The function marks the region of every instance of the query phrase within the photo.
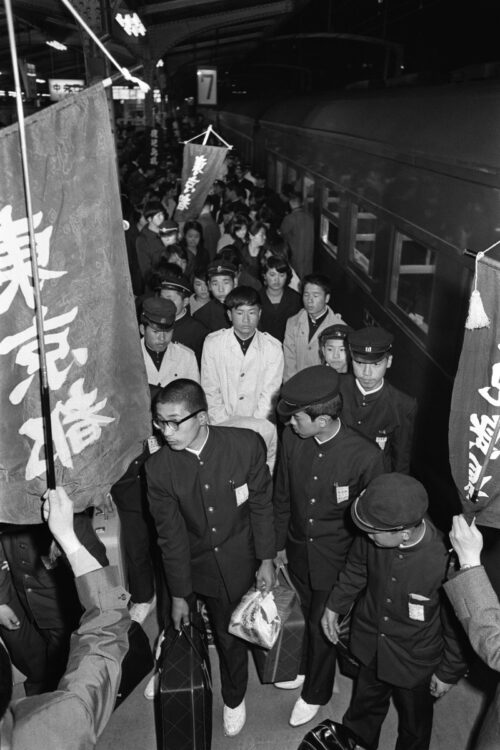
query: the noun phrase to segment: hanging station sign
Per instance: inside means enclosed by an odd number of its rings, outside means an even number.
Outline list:
[[[198,105],[215,106],[217,105],[217,67],[204,67],[197,69],[197,101]]]

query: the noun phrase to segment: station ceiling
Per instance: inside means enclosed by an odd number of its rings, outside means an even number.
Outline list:
[[[101,28],[100,38],[119,63],[131,69],[147,59],[153,67],[161,59],[169,87],[177,96],[194,94],[195,70],[198,65],[217,65],[223,90],[229,95],[244,92],[274,94],[333,88],[365,80],[383,81],[424,71],[435,76],[462,66],[496,69],[500,57],[496,35],[500,26],[500,3],[496,0],[475,0],[473,5],[451,0],[71,0],[73,6],[92,26]],[[96,71],[85,68],[81,29],[61,0],[11,0],[13,10],[18,58],[36,65],[36,78],[87,78]],[[7,37],[6,12],[3,4],[0,8],[0,89],[12,89],[12,68]],[[127,36],[115,19],[116,13],[138,13],[146,29],[145,37]],[[66,45],[67,51],[53,50],[46,42],[54,40]]]

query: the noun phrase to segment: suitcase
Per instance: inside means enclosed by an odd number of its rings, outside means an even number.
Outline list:
[[[359,738],[348,728],[337,722],[327,719],[306,734],[299,746],[297,750],[365,750]]]
[[[280,573],[284,581],[275,592],[275,601],[283,624],[275,644],[270,650],[254,647],[253,654],[257,672],[262,683],[271,683],[292,680],[297,676],[300,664],[305,624],[298,595],[291,582],[286,569],[281,568]]]
[[[124,550],[122,543],[120,529],[120,522],[117,508],[110,495],[108,494],[104,505],[94,507],[93,519],[92,519],[94,531],[105,546],[110,566],[114,566],[118,572],[118,583],[128,590]]]
[[[207,642],[202,618],[197,615],[192,617],[191,625],[182,629],[179,633],[172,628],[166,632],[160,657],[159,678],[159,690],[156,696],[157,724],[157,736],[161,750],[210,750],[212,730],[212,691],[210,665]]]

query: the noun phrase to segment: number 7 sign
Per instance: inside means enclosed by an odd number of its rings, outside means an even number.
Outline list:
[[[197,81],[198,105],[217,105],[217,68],[199,68],[197,71]]]

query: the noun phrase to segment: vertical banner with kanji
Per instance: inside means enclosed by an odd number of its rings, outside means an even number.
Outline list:
[[[492,439],[500,414],[500,267],[499,262],[484,256],[477,264],[477,283],[486,313],[490,320],[490,327],[466,330],[453,392],[449,428],[449,440],[450,462],[453,476],[466,512],[481,512],[481,524],[486,520],[489,513],[496,513],[498,523],[500,504],[500,453],[498,436],[492,446]],[[480,477],[482,468],[489,453],[489,457],[484,474]]]
[[[224,147],[187,143],[184,147],[182,177],[182,188],[174,218],[179,224],[197,218],[209,192],[219,174],[228,149]]]
[[[149,393],[141,351],[125,245],[114,149],[105,90],[99,85],[69,98],[26,120],[26,137],[41,292],[57,483],[64,485],[75,502],[76,511],[98,502],[139,453],[150,428]],[[44,437],[40,398],[40,358],[35,323],[35,301],[17,124],[0,131],[0,387],[1,418],[0,443],[0,523],[40,523],[40,496],[47,488]]]

